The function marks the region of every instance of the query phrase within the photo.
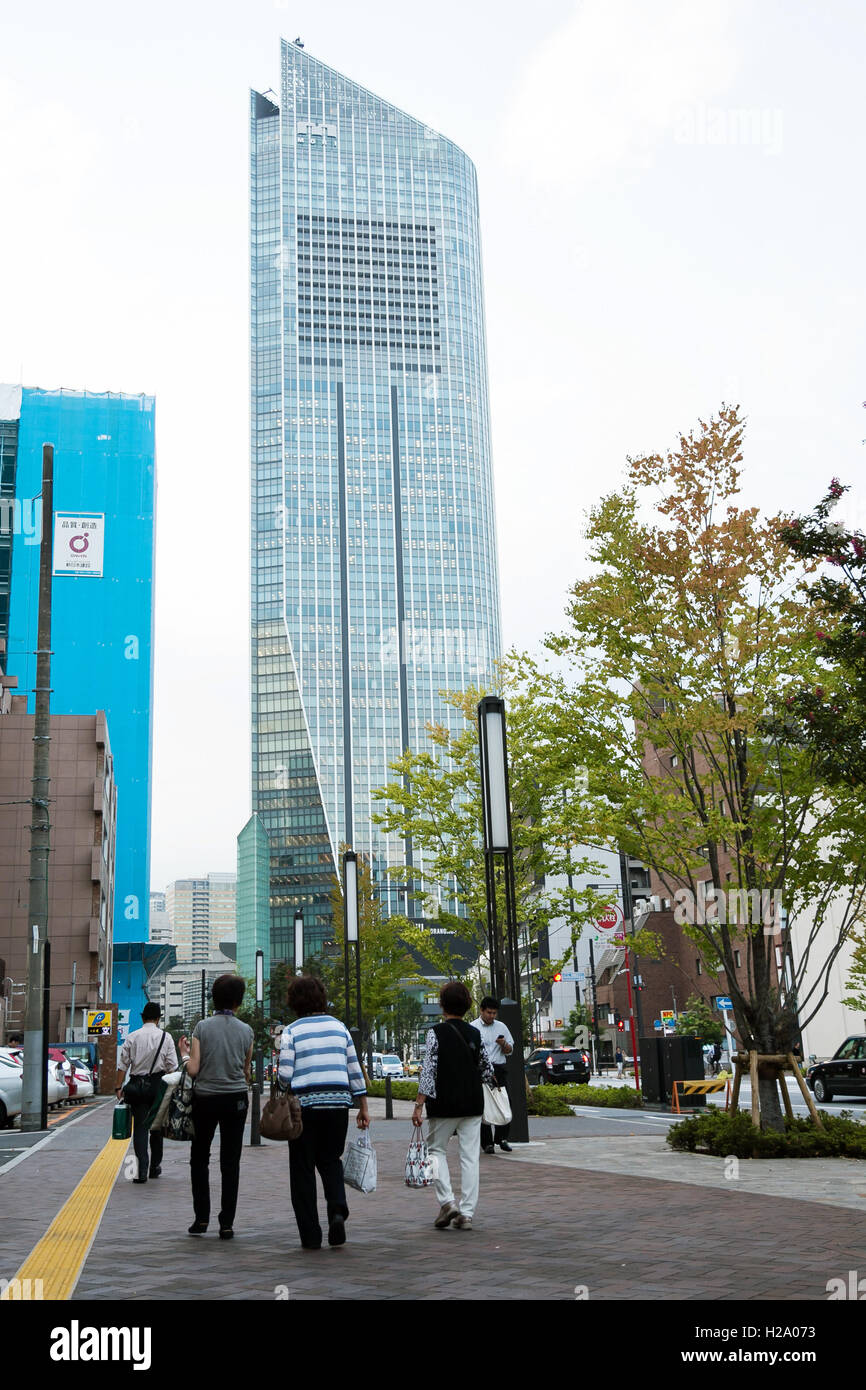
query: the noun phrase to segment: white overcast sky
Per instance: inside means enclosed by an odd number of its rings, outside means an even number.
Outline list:
[[[441,0],[424,8],[396,0],[123,0],[37,0],[3,8],[0,20],[0,381],[156,394],[158,497],[152,885],[235,866],[235,836],[249,814],[248,693],[248,88],[279,88],[279,38],[301,36],[310,52],[454,139],[476,161],[480,186],[504,636],[527,647],[561,622],[567,587],[581,569],[583,511],[621,478],[625,456],[664,448],[724,400],[740,402],[748,415],[745,498],[769,509],[810,507],[834,473],[856,486],[846,516],[866,527],[863,250],[866,9],[859,0],[535,0]]]

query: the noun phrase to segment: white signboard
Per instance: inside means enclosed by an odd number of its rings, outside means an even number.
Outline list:
[[[103,577],[104,532],[105,513],[77,513],[55,512],[53,575],[71,575]]]

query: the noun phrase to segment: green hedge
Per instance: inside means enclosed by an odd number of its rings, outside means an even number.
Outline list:
[[[571,1115],[570,1105],[578,1105],[641,1109],[641,1101],[634,1088],[604,1087],[584,1085],[572,1085],[556,1086],[545,1085],[532,1088],[529,1093],[529,1113],[540,1116]],[[418,1088],[417,1080],[395,1080],[391,1082],[393,1099],[415,1101]],[[385,1097],[385,1080],[371,1080],[368,1084],[368,1095],[375,1097]]]
[[[417,1095],[418,1085],[417,1080],[405,1080],[393,1079],[391,1085],[392,1095],[394,1099],[414,1101]],[[368,1095],[383,1098],[385,1094],[385,1080],[370,1080],[367,1087]]]
[[[634,1089],[627,1087],[604,1087],[585,1085],[572,1085],[556,1086],[545,1085],[533,1087],[530,1092],[529,1113],[543,1116],[572,1115],[570,1106],[577,1105],[637,1109],[642,1108],[641,1098]]]
[[[670,1128],[666,1137],[669,1146],[677,1151],[706,1153],[717,1157],[772,1158],[846,1157],[866,1159],[866,1125],[855,1120],[849,1111],[837,1116],[820,1111],[825,1130],[818,1130],[810,1119],[803,1117],[786,1120],[784,1133],[755,1130],[748,1112],[727,1113],[719,1109],[684,1120]]]

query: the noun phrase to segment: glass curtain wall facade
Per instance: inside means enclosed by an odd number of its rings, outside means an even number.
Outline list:
[[[294,909],[303,907],[309,950],[329,935],[329,889],[343,843],[368,856],[388,911],[406,906],[398,887],[385,887],[384,868],[411,861],[412,846],[385,838],[372,823],[371,790],[394,778],[388,766],[405,749],[425,746],[427,722],[460,723],[439,692],[490,684],[501,647],[477,186],[474,165],[452,142],[291,44],[283,42],[280,101],[251,93],[252,596],[253,807],[270,839],[272,958],[292,960]]]

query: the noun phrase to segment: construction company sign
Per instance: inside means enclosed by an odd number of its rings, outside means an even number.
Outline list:
[[[105,513],[77,513],[55,512],[53,574],[57,576],[65,575],[103,577],[103,566]]]

